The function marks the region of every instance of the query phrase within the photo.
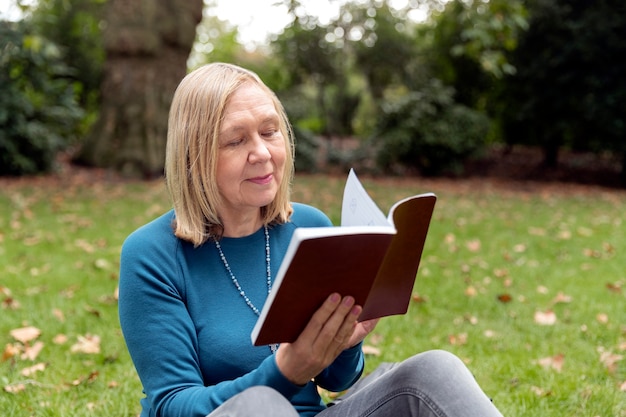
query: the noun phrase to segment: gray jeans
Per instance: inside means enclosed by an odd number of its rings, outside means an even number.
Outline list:
[[[317,417],[445,417],[503,417],[478,385],[471,373],[460,359],[446,351],[434,350],[416,355],[400,363],[384,364],[369,375],[359,381],[344,395],[329,404],[328,408],[319,413]],[[246,417],[250,416],[297,417],[297,413],[291,404],[277,392],[267,387],[254,387],[234,397],[210,414],[209,417]]]

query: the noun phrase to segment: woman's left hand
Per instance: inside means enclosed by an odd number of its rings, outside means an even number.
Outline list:
[[[350,338],[349,346],[354,346],[364,340],[367,335],[372,332],[378,323],[379,319],[373,319],[357,323],[353,332]]]

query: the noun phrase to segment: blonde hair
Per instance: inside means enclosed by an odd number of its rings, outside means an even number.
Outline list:
[[[220,239],[223,232],[223,225],[217,211],[222,199],[216,181],[219,136],[226,106],[232,94],[245,83],[252,83],[268,93],[280,117],[280,131],[285,140],[286,156],[282,180],[275,199],[260,210],[265,225],[287,222],[291,214],[290,189],[294,168],[293,132],[283,107],[276,95],[262,81],[255,73],[232,64],[212,63],[196,69],[183,78],[175,92],[169,114],[165,166],[166,185],[172,201],[176,217],[173,231],[177,237],[199,246],[211,238]]]

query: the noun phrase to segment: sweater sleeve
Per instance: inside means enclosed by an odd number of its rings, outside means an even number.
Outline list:
[[[339,392],[347,389],[353,385],[360,377],[364,369],[364,356],[362,352],[362,342],[355,346],[342,352],[333,363],[315,378],[315,383],[322,388],[334,392]]]
[[[179,277],[181,273],[176,257],[181,245],[177,240],[151,229],[132,234],[124,243],[121,256],[119,300],[119,314],[121,326],[128,349],[145,391],[144,410],[152,410],[150,415],[169,416],[204,417],[229,398],[251,386],[262,385],[272,387],[280,392],[287,398],[291,398],[303,389],[288,381],[279,371],[273,355],[266,358],[257,369],[233,380],[206,387],[203,380],[198,353],[198,342],[194,326],[185,304],[185,289]]]

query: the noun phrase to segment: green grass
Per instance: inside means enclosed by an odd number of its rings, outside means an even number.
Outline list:
[[[364,178],[363,183],[385,212],[395,200],[414,193],[434,191],[439,197],[415,288],[415,299],[407,315],[384,319],[366,342],[380,352],[369,357],[368,371],[383,361],[399,361],[419,351],[437,348],[450,350],[464,359],[484,389],[505,415],[626,417],[626,359],[626,279],[626,193],[595,188],[522,185],[517,190],[487,182],[422,181],[417,179],[375,180]],[[142,389],[126,351],[118,324],[116,298],[120,245],[128,233],[170,207],[161,182],[135,183],[36,180],[0,183],[0,349],[5,352],[0,363],[0,408],[3,416],[136,416]],[[294,200],[312,203],[326,212],[338,224],[343,178],[299,175],[294,185]],[[11,335],[11,330],[32,325],[42,332],[36,340],[44,344],[34,361],[9,354],[10,347],[24,348]],[[71,347],[88,334],[100,337],[100,353],[73,353]],[[543,326],[535,321],[535,313],[549,311],[556,315],[556,324]],[[42,362],[46,369],[25,377],[23,370]]]

